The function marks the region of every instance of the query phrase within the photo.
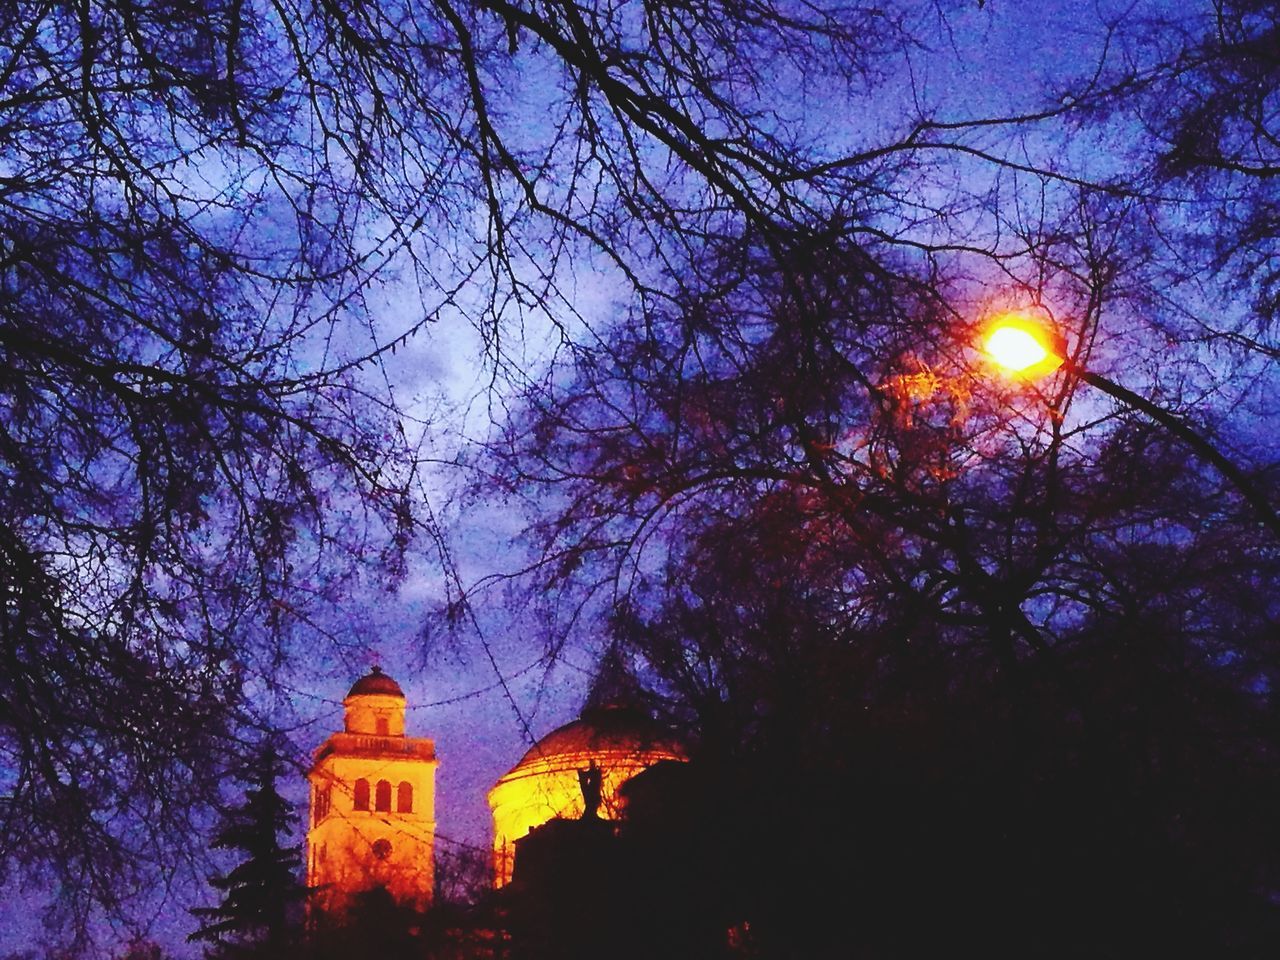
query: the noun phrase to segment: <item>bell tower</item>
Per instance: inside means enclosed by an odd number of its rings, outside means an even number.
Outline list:
[[[433,740],[405,736],[405,697],[399,685],[375,665],[369,674],[357,680],[344,700],[345,716],[344,731],[332,734],[316,751],[308,777],[311,786],[309,827],[307,835],[307,885],[317,889],[314,904],[323,912],[342,911],[355,894],[381,887],[401,903],[424,909],[432,900],[433,882],[435,757]]]

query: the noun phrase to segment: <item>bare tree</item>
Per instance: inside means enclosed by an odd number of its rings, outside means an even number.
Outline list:
[[[501,366],[512,324],[536,314],[577,329],[562,262],[585,246],[648,299],[669,293],[653,285],[715,238],[747,227],[780,251],[796,224],[859,186],[883,193],[898,161],[891,152],[827,164],[807,122],[783,116],[769,96],[772,77],[784,66],[797,89],[819,75],[857,91],[875,80],[883,59],[911,42],[907,10],[881,4],[822,7],[688,3],[639,5],[394,3],[350,8],[328,3],[105,0],[71,5],[24,0],[0,10],[0,137],[7,146],[0,176],[0,565],[3,569],[0,860],[64,870],[69,900],[118,906],[141,870],[173,860],[193,805],[214,798],[219,758],[239,749],[241,726],[261,724],[247,690],[264,683],[362,563],[379,558],[393,578],[417,524],[437,533],[412,503],[418,453],[377,370],[386,357],[439,316],[469,317]],[[417,286],[422,310],[388,326],[370,305],[398,283]]]
[[[1094,393],[1068,370],[1033,387],[993,382],[968,342],[979,322],[962,322],[970,292],[964,271],[928,269],[890,246],[818,230],[788,263],[751,239],[717,245],[687,281],[685,299],[649,314],[644,329],[619,325],[596,351],[580,349],[562,372],[535,385],[492,454],[503,494],[554,494],[528,532],[541,560],[525,575],[558,604],[571,596],[597,617],[610,616],[658,692],[698,735],[704,754],[731,772],[714,801],[727,882],[764,955],[787,956],[800,929],[810,956],[848,944],[847,904],[871,903],[861,929],[867,951],[921,956],[940,948],[907,919],[925,913],[1006,955],[1060,949],[1066,917],[1092,917],[1076,945],[1192,944],[1246,956],[1275,931],[1273,850],[1268,808],[1280,782],[1273,757],[1274,596],[1280,545],[1243,498],[1143,411]],[[1216,372],[1143,337],[1151,310],[1144,230],[1131,227],[1126,205],[1087,191],[1063,219],[1034,223],[1032,267],[1018,284],[1011,260],[1007,295],[1056,307],[1076,362],[1132,378],[1161,362],[1150,383],[1168,409],[1221,427],[1239,411],[1197,402]],[[1018,901],[1013,917],[984,915],[981,903]],[[1195,922],[1167,921],[1167,903],[1184,903]],[[761,809],[778,819],[777,837],[759,828]],[[1126,900],[1127,917],[1108,906],[1124,887]]]
[[[1116,250],[1142,261],[1134,243],[1111,244],[1114,206],[1149,200],[1149,181],[1099,181],[1063,165],[1017,160],[1029,137],[1107,96],[1005,118],[949,120],[902,94],[890,116],[833,142],[826,111],[794,108],[819,88],[841,106],[875,104],[929,28],[947,34],[944,4],[401,2],[361,6],[269,0],[48,3],[26,0],[0,12],[0,404],[0,564],[3,568],[0,855],[5,863],[61,864],[114,905],[133,869],[171,860],[191,802],[213,796],[218,760],[256,719],[248,688],[266,682],[360,564],[377,558],[394,578],[415,530],[438,534],[413,497],[421,454],[379,367],[435,318],[469,319],[486,343],[493,370],[529,390],[505,479],[523,496],[546,484],[572,489],[568,514],[548,523],[543,570],[623,589],[651,575],[641,547],[661,529],[694,532],[736,503],[799,504],[815,536],[828,515],[839,517],[832,544],[907,538],[943,573],[924,581],[868,548],[848,568],[998,629],[1006,659],[1047,633],[995,587],[1009,579],[1041,584],[1062,552],[1047,541],[1072,446],[1118,436],[1026,413],[1030,426],[970,391],[956,345],[984,286],[1071,300],[1076,347],[1089,351],[1129,269],[1106,271]],[[1045,527],[1026,555],[1007,548],[1000,577],[990,571],[997,534],[972,530],[966,492],[992,476]],[[530,319],[557,326],[578,379],[568,394],[507,349]],[[577,311],[572,272],[584,262],[607,269],[628,294],[621,323]],[[1052,196],[1040,223],[1002,193],[938,187],[973,170],[1020,177],[1015,198]],[[381,323],[375,305],[411,287],[422,302],[411,317]],[[1196,357],[1177,366],[1187,379],[1170,405],[1190,408]],[[957,469],[984,456],[988,428],[999,451],[982,474]],[[1170,289],[1145,283],[1152,302]]]

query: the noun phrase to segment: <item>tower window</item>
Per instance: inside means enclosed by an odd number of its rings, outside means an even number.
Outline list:
[[[397,789],[397,811],[403,813],[412,812],[413,792],[412,785],[408,782],[400,782]]]
[[[389,721],[387,717],[383,716],[378,716],[375,720],[376,734],[380,736],[389,736]]]
[[[331,799],[331,787],[327,784],[323,787],[317,786],[314,792],[312,808],[313,812],[313,825],[317,824],[327,817],[330,809]]]
[[[379,780],[376,786],[375,801],[375,809],[380,812],[390,812],[391,808],[391,784],[385,780]]]
[[[363,778],[356,781],[354,789],[354,809],[358,811],[369,811],[370,793],[369,782]]]

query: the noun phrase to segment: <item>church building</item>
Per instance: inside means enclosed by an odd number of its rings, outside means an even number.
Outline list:
[[[516,843],[534,829],[556,818],[572,819],[581,816],[585,807],[578,773],[595,766],[600,772],[600,816],[607,821],[617,819],[621,813],[620,788],[634,776],[661,760],[683,760],[681,749],[644,712],[618,703],[585,709],[579,718],[549,733],[528,750],[520,762],[502,777],[488,794],[494,827],[493,850],[494,886],[503,886],[513,879]]]
[[[317,889],[315,906],[324,912],[341,911],[356,894],[382,887],[401,903],[420,908],[429,907],[433,892],[433,853],[436,826],[434,804],[436,758],[432,739],[405,736],[405,697],[399,685],[377,667],[354,684],[344,700],[345,716],[344,730],[329,737],[316,751],[310,772],[311,806],[307,844],[307,885]]]
[[[307,845],[307,885],[317,890],[313,906],[324,913],[342,912],[359,893],[382,887],[402,904],[419,908],[430,906],[433,893],[433,857],[436,826],[434,801],[436,760],[433,740],[405,736],[405,694],[394,680],[376,667],[354,684],[344,701],[345,726],[317,748],[309,775],[311,805]],[[517,842],[550,820],[582,816],[585,804],[579,774],[590,770],[597,779],[597,813],[605,821],[617,819],[621,811],[620,787],[636,774],[662,760],[683,760],[683,752],[643,711],[606,698],[585,709],[580,717],[542,737],[488,793],[494,828],[492,869],[495,887],[511,881]]]

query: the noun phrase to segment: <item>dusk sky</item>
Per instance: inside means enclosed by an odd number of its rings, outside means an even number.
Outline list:
[[[300,641],[283,667],[249,664],[243,681],[265,714],[287,729],[299,773],[288,788],[304,823],[309,753],[342,725],[342,699],[353,681],[377,663],[405,689],[409,735],[435,739],[438,760],[436,807],[440,848],[455,844],[488,850],[491,826],[485,793],[539,737],[576,716],[606,640],[605,624],[578,623],[554,658],[546,657],[546,609],[503,579],[535,559],[535,548],[519,535],[534,518],[519,499],[477,495],[473,487],[487,466],[480,449],[520,407],[519,391],[531,383],[569,383],[572,341],[593,344],[617,321],[637,315],[630,284],[617,265],[584,240],[560,253],[553,292],[535,307],[487,300],[492,280],[475,253],[489,228],[479,197],[472,206],[456,204],[391,256],[388,272],[360,290],[370,321],[312,330],[292,361],[302,370],[385,347],[412,329],[411,335],[354,374],[360,387],[399,416],[409,446],[426,462],[415,489],[416,506],[441,532],[451,570],[443,569],[441,549],[420,532],[410,546],[402,579],[389,585],[381,571],[360,570],[333,604],[317,589],[306,617],[334,642]],[[898,4],[919,44],[882,55],[864,90],[798,86],[780,58],[775,89],[741,92],[815,157],[831,160],[881,146],[905,136],[904,118],[922,114],[942,124],[1035,113],[1063,105],[1052,97],[1147,55],[1129,31],[1146,18],[1191,10],[1186,3],[986,0],[946,9],[928,2]],[[1140,132],[1132,116],[1096,114],[966,131],[966,151],[923,151],[926,165],[907,174],[883,173],[887,186],[871,219],[922,264],[914,245],[945,242],[958,267],[952,302],[959,311],[988,311],[995,296],[1014,288],[1014,268],[967,254],[985,243],[1002,251],[1017,246],[1010,225],[1036,224],[1074,188],[1071,181],[1123,175],[1138,161]],[[1144,306],[1123,305],[1099,321],[1093,361],[1101,371],[1136,392],[1170,395],[1159,355],[1178,353],[1177,386],[1213,409],[1232,410],[1222,434],[1261,464],[1274,457],[1280,379],[1273,359],[1259,352],[1231,382],[1218,383],[1218,342],[1157,343],[1161,334],[1133,319]],[[493,96],[496,123],[512,143],[537,148],[557,136],[547,104],[557,99],[545,51],[523,48]],[[209,900],[211,893],[184,880],[164,899],[141,908],[155,920],[150,934],[178,956],[196,957],[200,950],[183,942],[193,925],[186,908]],[[0,910],[0,955],[26,947],[38,933],[40,896],[12,878],[3,894],[22,909]],[[945,371],[973,366],[969,342],[959,333],[922,361]],[[1066,424],[1082,433],[1111,417],[1111,402],[1093,394],[1072,408]],[[525,228],[518,257],[532,286],[549,250],[538,246],[536,229]],[[1184,301],[1191,316],[1199,296],[1221,314],[1245,307],[1206,284]],[[470,595],[470,614],[449,630],[440,612],[461,587]],[[967,195],[945,222],[910,215],[950,195]],[[202,169],[194,175],[231,195],[239,182],[235,171]],[[1052,165],[1062,178],[1039,191],[1020,170]],[[635,560],[636,569],[659,568],[656,543]],[[574,190],[567,174],[544,185],[549,197]],[[1184,204],[1175,216],[1198,226],[1204,213]],[[1042,305],[1068,321],[1072,303]],[[0,146],[0,176],[17,166]],[[653,163],[677,182],[676,164]],[[107,925],[104,940],[119,938],[122,927]],[[1007,160],[999,166],[986,162],[986,150]],[[1034,421],[1040,401],[1024,401]]]
[[[341,617],[342,637],[352,644],[350,660],[319,676],[298,675],[292,682],[302,691],[292,704],[303,720],[316,722],[311,740],[317,744],[340,719],[340,701],[351,681],[376,659],[404,685],[416,734],[435,737],[440,758],[440,829],[443,835],[484,846],[489,828],[484,793],[530,746],[476,638],[463,628],[456,638],[433,637],[428,645],[445,647],[422,667],[424,620],[439,598],[440,573],[432,556],[421,560],[393,600],[377,594],[354,599]],[[1084,13],[1078,4],[969,4],[942,22],[926,9],[921,20],[933,30],[927,49],[912,50],[871,99],[854,111],[828,106],[834,90],[797,91],[817,112],[806,119],[835,145],[875,140],[867,126],[900,123],[902,97],[936,103],[939,119],[1005,115],[1028,110],[1040,101],[1042,83],[1066,85],[1096,68],[1105,40],[1104,23],[1131,4],[1094,4]],[[489,414],[501,411],[492,398],[490,367],[479,361],[483,348],[467,323],[443,318],[386,363],[399,396],[434,418],[430,430],[433,453],[444,459],[490,429]],[[572,718],[584,694],[596,651],[584,645],[550,667],[539,666],[540,646],[530,638],[537,625],[513,620],[498,586],[476,605],[484,632],[534,734],[539,736]],[[464,583],[515,569],[509,535],[518,532],[522,518],[500,504],[471,504],[445,509],[451,547]],[[574,270],[571,301],[587,324],[617,308],[625,289],[606,264],[584,252],[583,266]],[[532,324],[517,349],[527,355],[531,371],[546,363],[556,341],[550,331]],[[383,322],[388,330],[421,309],[411,290],[383,307]],[[442,465],[434,498],[447,503],[465,472]],[[1117,162],[1090,143],[1073,144],[1081,164],[1095,169]],[[517,113],[518,120],[534,125],[536,117]],[[1027,145],[1028,154],[1044,147],[1033,139]],[[780,91],[779,100],[791,102],[797,97]]]

